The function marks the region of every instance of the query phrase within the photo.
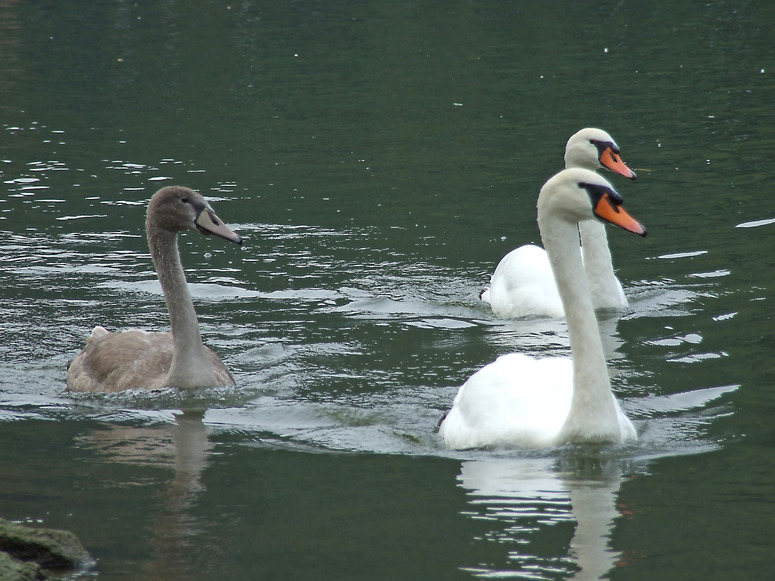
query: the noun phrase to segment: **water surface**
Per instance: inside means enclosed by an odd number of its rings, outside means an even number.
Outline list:
[[[718,579],[771,577],[773,442],[771,263],[775,205],[767,191],[773,179],[773,7],[764,1],[738,4],[453,2],[445,6],[302,2],[275,4],[203,2],[186,4],[0,2],[0,231],[0,354],[0,516],[75,531],[98,562],[88,574],[107,579],[456,579],[500,577],[530,579]],[[435,429],[465,378],[502,353],[567,354],[569,345],[562,320],[498,321],[477,298],[500,257],[519,244],[539,242],[534,203],[540,185],[562,166],[562,147],[570,134],[590,124],[609,130],[640,177],[635,183],[609,176],[650,234],[646,239],[610,231],[616,269],[631,303],[627,313],[602,315],[600,325],[615,391],[641,435],[636,445],[523,450],[444,451]],[[197,188],[246,240],[242,248],[187,232],[180,244],[206,343],[219,353],[236,377],[236,388],[105,395],[67,393],[65,368],[93,327],[163,329],[169,324],[143,235],[145,204],[156,189],[174,182]]]

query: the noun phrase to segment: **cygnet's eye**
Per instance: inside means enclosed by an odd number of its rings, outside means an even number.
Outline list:
[[[181,202],[186,204],[190,202],[189,201],[188,197],[182,197],[181,199],[180,197]]]

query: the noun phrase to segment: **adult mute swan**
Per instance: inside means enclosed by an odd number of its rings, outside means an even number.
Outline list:
[[[567,442],[618,443],[637,439],[633,425],[620,408],[611,390],[607,367],[590,291],[578,247],[578,223],[600,218],[642,236],[646,236],[646,229],[621,208],[622,198],[604,178],[589,170],[575,168],[564,170],[547,181],[541,190],[537,203],[539,228],[555,277],[565,311],[572,358],[558,357],[535,358],[522,354],[509,354],[500,357],[471,376],[457,393],[452,407],[440,425],[440,434],[448,448],[459,449],[501,445],[514,445],[531,448],[559,445]]]
[[[226,386],[235,385],[231,374],[215,353],[203,345],[194,308],[181,263],[177,240],[179,232],[193,228],[206,235],[212,234],[240,245],[243,239],[224,224],[200,194],[188,188],[170,185],[161,189],[151,199],[147,211],[146,230],[150,251],[164,294],[171,322],[171,333],[149,333],[139,330],[111,333],[99,326],[94,329],[85,347],[69,365],[67,377],[68,389],[73,391],[112,392],[138,388],[151,389],[167,387],[188,388]]]
[[[490,304],[494,314],[500,318],[514,318],[532,315],[562,317],[564,313],[547,255],[543,248],[533,245],[524,245],[513,250],[502,258],[491,277],[490,287],[481,292],[480,299]],[[579,225],[584,263],[595,309],[625,309],[628,304],[621,285],[614,272],[604,224],[594,222],[585,222]],[[637,175],[619,158],[620,150],[611,136],[600,128],[584,128],[570,137],[565,148],[565,168],[577,167],[592,170],[604,168],[634,180]]]

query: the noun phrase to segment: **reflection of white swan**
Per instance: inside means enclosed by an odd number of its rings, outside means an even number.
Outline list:
[[[497,266],[491,278],[491,286],[482,292],[481,299],[490,304],[495,315],[501,318],[512,318],[534,315],[561,317],[564,312],[546,252],[540,247],[533,245],[524,245],[513,250],[504,256]],[[584,222],[579,225],[585,270],[590,284],[593,306],[597,309],[624,309],[628,304],[621,285],[614,272],[605,227],[597,222]],[[585,128],[571,136],[566,145],[565,166],[596,170],[604,167],[634,180],[637,175],[619,159],[619,149],[611,136],[601,129]]]
[[[440,434],[449,448],[468,448],[503,444],[530,447],[550,446],[570,442],[623,442],[637,438],[634,427],[621,410],[612,393],[599,330],[577,244],[577,223],[598,216],[634,233],[645,235],[645,228],[629,216],[621,207],[622,199],[605,179],[590,170],[570,169],[561,172],[549,180],[541,190],[538,201],[538,221],[544,245],[548,252],[566,312],[572,358],[533,358],[523,354],[504,355],[475,374],[460,388],[453,405],[440,427]]]
[[[621,483],[621,468],[615,459],[583,471],[581,475],[566,470],[558,471],[554,460],[546,458],[522,459],[495,458],[462,462],[459,479],[461,486],[467,490],[474,518],[482,518],[502,528],[489,534],[507,547],[509,560],[503,567],[510,570],[484,571],[478,568],[470,567],[474,572],[504,577],[510,573],[524,573],[528,567],[532,576],[541,572],[541,566],[549,567],[556,573],[559,559],[553,558],[550,563],[543,563],[540,556],[527,554],[531,545],[529,536],[543,527],[573,519],[576,523],[568,558],[579,568],[571,578],[588,581],[600,579],[616,565],[619,554],[608,546],[608,539],[616,517],[620,516],[616,506],[616,499]]]
[[[203,345],[194,308],[181,264],[177,238],[179,232],[188,229],[195,229],[205,234],[213,234],[241,245],[242,239],[222,222],[202,196],[191,189],[171,185],[158,191],[149,202],[146,225],[149,247],[165,297],[170,317],[172,333],[151,333],[135,330],[118,333],[110,333],[102,327],[95,327],[84,348],[69,365],[67,380],[69,390],[77,391],[115,392],[128,389],[170,387],[187,388],[235,385],[232,376],[214,352]]]

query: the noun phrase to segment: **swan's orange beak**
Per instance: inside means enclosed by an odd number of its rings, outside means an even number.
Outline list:
[[[608,193],[600,197],[600,199],[594,209],[594,214],[606,221],[614,224],[626,230],[642,236],[646,236],[647,232],[645,227],[633,218],[622,208],[620,204],[615,203]]]
[[[611,171],[633,180],[637,177],[636,173],[632,170],[623,162],[619,156],[611,147],[607,147],[600,156],[599,159],[600,163]]]

